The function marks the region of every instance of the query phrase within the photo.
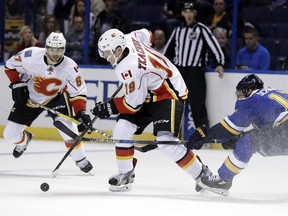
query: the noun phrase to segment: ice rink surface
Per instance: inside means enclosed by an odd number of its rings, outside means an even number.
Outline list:
[[[85,144],[87,156],[94,166],[94,176],[90,176],[80,171],[69,156],[60,168],[60,175],[53,180],[51,173],[67,151],[62,142],[32,140],[26,152],[18,159],[13,158],[12,153],[14,146],[0,139],[0,216],[111,216],[178,216],[183,215],[196,216],[252,216],[256,215],[263,216],[288,216],[288,157],[282,157],[264,158],[256,153],[245,170],[235,178],[229,197],[224,197],[210,193],[202,195],[195,192],[195,181],[187,174],[157,150],[146,153],[136,152],[135,156],[139,159],[136,170],[136,176],[132,191],[120,193],[113,193],[108,190],[108,178],[117,172],[116,163],[114,155],[114,146],[110,144]],[[231,151],[223,150],[207,150],[196,152],[214,173]],[[47,193],[40,190],[40,185],[45,181],[50,185],[50,189]]]

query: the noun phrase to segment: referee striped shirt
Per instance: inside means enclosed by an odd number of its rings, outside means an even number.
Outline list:
[[[177,66],[185,67],[189,66],[196,67],[205,67],[206,63],[206,58],[207,52],[209,49],[214,56],[219,65],[223,66],[225,62],[225,58],[220,46],[217,40],[208,27],[201,23],[196,22],[191,26],[180,26],[175,28],[172,33],[164,49],[163,54],[171,60]]]

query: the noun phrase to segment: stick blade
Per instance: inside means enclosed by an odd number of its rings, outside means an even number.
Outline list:
[[[54,121],[53,124],[56,128],[60,130],[70,137],[76,141],[81,141],[82,139],[82,138],[71,130],[64,124],[60,121]]]
[[[59,176],[59,173],[57,168],[56,171],[55,169],[52,173],[52,178],[57,178],[55,177]]]
[[[137,146],[135,144],[134,148],[138,151],[144,153],[148,152],[157,148],[159,147],[156,145],[151,145]]]

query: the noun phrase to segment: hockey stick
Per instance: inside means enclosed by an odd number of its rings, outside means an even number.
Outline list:
[[[156,145],[185,145],[189,142],[187,141],[161,141],[143,140],[134,140],[116,139],[110,139],[92,138],[87,138],[83,137],[82,140],[87,142],[91,142],[108,143],[129,143],[134,144],[138,143],[139,144]],[[76,140],[78,138],[77,136]]]
[[[147,152],[155,149],[159,147],[156,145],[149,145],[147,144],[143,146],[135,146],[134,144],[134,149],[135,149],[140,152],[145,153]]]
[[[140,152],[145,153],[149,151],[153,150],[157,148],[157,145],[153,145],[137,146],[135,144],[134,149]],[[113,136],[99,129],[95,128],[93,128],[93,131],[99,134],[108,138],[113,139]]]
[[[152,150],[158,147],[156,146],[158,145],[146,145],[144,146],[134,146],[134,149],[138,151],[144,153]],[[110,139],[113,139],[113,136],[101,130],[94,128],[93,127],[93,131],[97,133]]]
[[[63,118],[75,123],[78,125],[82,123],[72,117],[69,116],[61,113],[53,109],[46,106],[31,99],[28,99],[28,102],[33,105],[36,106],[37,106],[51,113]]]
[[[117,139],[113,139],[112,136],[102,131],[101,132],[103,136],[109,135],[106,137],[112,137],[107,139],[95,138],[88,138],[81,136],[78,135],[72,131],[65,125],[61,122],[60,121],[56,121],[52,124],[57,128],[69,136],[73,139],[79,141],[93,142],[102,143],[121,143],[140,144],[144,144],[146,145],[142,147],[136,146],[134,146],[135,149],[141,152],[147,152],[157,148],[157,145],[187,145],[189,141],[162,141],[142,140],[133,140]],[[223,139],[215,140],[217,139],[213,139],[208,143],[221,143],[227,141],[227,139]]]
[[[54,124],[54,126],[65,133],[69,136],[74,140],[79,141],[93,142],[108,143],[128,143],[135,144],[133,143],[152,145],[157,145],[161,144],[170,145],[183,145],[187,144],[187,141],[162,141],[142,140],[134,140],[116,139],[110,138],[106,139],[96,138],[87,138],[80,135],[80,136],[75,133],[72,131],[65,125],[61,122],[59,121],[55,121]]]
[[[60,167],[63,163],[65,160],[73,150],[80,140],[76,140],[75,138],[75,141],[70,148],[65,154],[61,160],[57,165],[55,169],[53,170],[52,175],[54,178],[58,175],[58,171]],[[76,136],[78,136],[82,138],[89,130],[93,126],[94,122],[98,119],[98,116],[95,116],[88,125],[85,129],[80,135],[80,136],[76,134]],[[119,92],[122,88],[123,84],[121,84],[113,94],[110,99],[110,100],[114,98]],[[56,121],[53,123],[55,126],[55,122],[59,122],[60,121]],[[67,126],[62,123],[61,121],[62,125]],[[68,129],[72,132],[68,127],[67,128]]]
[[[68,120],[77,124],[78,125],[83,123],[67,115],[61,113],[53,109],[46,106],[35,101],[31,99],[28,99],[29,103],[34,104],[32,105],[37,106],[41,108],[58,116]],[[104,133],[106,133],[95,128],[92,128],[92,130],[96,132],[105,136]]]
[[[58,175],[58,171],[60,167],[65,160],[73,150],[75,147],[81,140],[75,140],[75,141],[69,149],[65,154],[61,160],[53,171],[52,174],[53,178],[54,178]],[[94,123],[98,118],[99,117],[95,116],[84,130],[80,135],[80,136],[78,135],[76,136],[83,137],[93,125]],[[61,122],[59,121],[54,121],[53,123],[55,126],[55,122]],[[61,123],[64,125],[62,122]]]
[[[55,127],[63,132],[72,138],[76,138],[78,136],[73,132],[61,122],[57,121],[56,121],[53,123]],[[146,145],[144,146],[134,146],[134,150],[135,149],[140,152],[142,152],[144,153],[152,150],[158,147],[156,146],[158,145]],[[113,139],[113,136],[101,130],[94,128],[93,127],[93,131],[110,139]]]

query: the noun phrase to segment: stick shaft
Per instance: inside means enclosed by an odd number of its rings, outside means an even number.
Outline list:
[[[112,139],[106,138],[108,139],[94,138],[88,138],[84,137],[83,136],[82,141],[90,142],[105,143],[129,143],[134,144],[138,143],[139,144],[156,145],[183,145],[187,144],[187,141],[162,141],[144,140],[136,140],[118,139]]]
[[[28,102],[33,105],[37,106],[51,113],[63,118],[75,123],[79,125],[80,124],[82,123],[78,121],[72,117],[69,116],[61,113],[53,109],[46,106],[31,99],[28,99]]]
[[[52,173],[55,173],[60,167],[65,160],[73,150],[75,147],[80,141],[77,140],[77,142],[76,140],[65,154],[61,160],[53,171]],[[96,115],[85,129],[80,135],[80,137],[83,137],[92,126],[94,123],[98,118]]]
[[[126,143],[137,144],[156,145],[184,145],[188,144],[189,141],[183,140],[185,141],[163,141],[145,140],[140,140],[132,139],[134,140],[120,139],[114,139],[110,134],[111,138],[108,137],[107,139],[97,138],[92,138],[82,137],[82,141],[90,142],[103,143]],[[225,139],[217,140],[216,139],[212,139],[210,143],[222,143],[228,140]],[[78,135],[76,138],[76,139],[78,138],[79,139]]]
[[[135,144],[133,143],[144,144],[154,145],[163,144],[173,145],[178,144],[185,144],[188,142],[186,141],[161,141],[145,140],[141,140],[113,139],[111,135],[107,134],[106,133],[101,131],[103,135],[104,134],[107,135],[112,138],[103,139],[101,138],[91,138],[83,137],[81,134],[80,136],[75,133],[71,130],[65,125],[61,122],[59,121],[55,121],[54,124],[56,128],[57,128],[69,136],[73,139],[79,142],[80,141],[92,142],[107,143],[128,143]]]
[[[157,145],[150,145],[138,146],[134,145],[134,149],[140,152],[145,153],[149,151],[153,150],[157,148]],[[93,132],[94,131],[99,134],[111,139],[113,139],[113,136],[107,133],[105,133],[105,132],[95,128],[93,128]]]
[[[99,134],[111,139],[113,139],[113,136],[103,131],[96,128],[93,128],[93,132],[94,131]]]
[[[54,175],[63,163],[65,160],[73,150],[75,147],[79,142],[79,140],[76,140],[70,148],[65,154],[61,160],[57,165],[55,169],[54,169],[52,173],[54,177],[56,175]],[[89,129],[93,127],[94,122],[98,119],[98,116],[95,116],[88,125],[85,129],[80,135],[81,138],[83,138],[83,136],[87,133]],[[110,99],[110,100],[114,98],[119,92],[122,88],[123,84],[122,83],[112,95]]]

